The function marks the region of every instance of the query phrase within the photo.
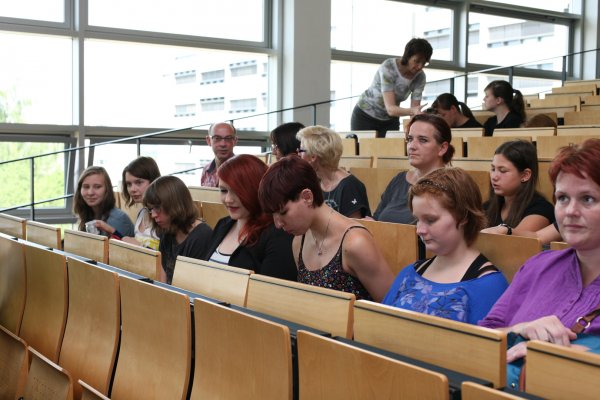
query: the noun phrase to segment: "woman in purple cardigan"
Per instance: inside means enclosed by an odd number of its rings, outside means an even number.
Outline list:
[[[561,251],[545,251],[531,258],[523,265],[506,291],[479,325],[516,333],[528,339],[545,341],[561,345],[568,346],[576,336],[572,329],[581,319],[600,306],[600,139],[589,139],[581,145],[562,148],[550,167],[549,173],[555,188],[555,213],[561,235],[571,247]],[[507,357],[509,362],[525,356],[526,348],[524,342],[509,349]],[[600,318],[596,318],[584,329],[584,333],[600,335]]]

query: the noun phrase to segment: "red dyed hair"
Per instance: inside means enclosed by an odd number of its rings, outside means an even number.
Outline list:
[[[580,178],[585,179],[586,175],[590,178],[598,185],[600,185],[600,139],[588,139],[580,145],[569,146],[561,148],[559,152],[552,162],[548,172],[553,185],[555,186],[557,178],[560,172],[576,175]]]
[[[251,246],[257,242],[263,230],[273,223],[272,215],[263,212],[259,202],[258,191],[260,182],[267,169],[267,165],[262,161],[253,155],[242,154],[229,159],[220,166],[217,173],[220,180],[224,181],[239,198],[242,204],[248,211],[250,215],[247,222],[239,234],[239,239],[244,238],[244,245]]]

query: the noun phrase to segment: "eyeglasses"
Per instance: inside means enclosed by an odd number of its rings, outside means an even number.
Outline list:
[[[228,143],[232,143],[237,138],[234,136],[227,136],[223,137],[221,136],[213,135],[212,137],[211,135],[211,140],[215,142],[216,143],[223,141],[227,142]]]
[[[152,214],[152,212],[155,212],[156,214],[160,214],[162,210],[162,207],[160,206],[156,206],[154,207],[146,207],[146,209],[148,212],[148,214]]]
[[[276,144],[272,144],[271,147],[272,150],[274,151],[278,149],[278,145]]]

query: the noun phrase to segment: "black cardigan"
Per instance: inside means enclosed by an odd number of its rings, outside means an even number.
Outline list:
[[[228,265],[252,270],[256,273],[293,281],[297,281],[297,268],[293,257],[292,246],[293,236],[277,228],[272,224],[262,231],[258,241],[252,246],[245,246],[241,245],[234,251],[230,257]],[[224,217],[218,222],[213,231],[208,249],[204,256],[204,260],[209,260],[211,256],[215,251],[236,222],[229,217]]]

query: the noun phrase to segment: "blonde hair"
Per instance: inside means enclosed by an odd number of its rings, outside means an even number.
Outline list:
[[[343,150],[343,146],[341,138],[335,131],[320,125],[305,127],[298,132],[297,137],[305,147],[304,149],[309,156],[316,156],[320,166],[329,169],[337,169]]]

